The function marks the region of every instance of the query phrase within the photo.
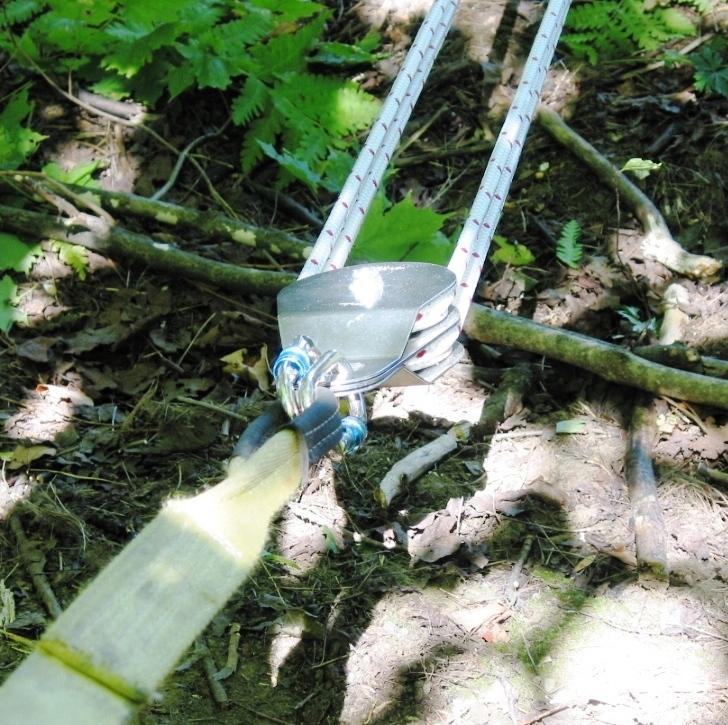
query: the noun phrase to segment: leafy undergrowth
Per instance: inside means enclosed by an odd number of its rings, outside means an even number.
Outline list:
[[[474,415],[505,369],[524,361],[519,352],[471,347],[473,361],[435,388],[391,391],[376,396],[388,414],[373,421],[365,450],[321,467],[279,520],[261,565],[181,662],[140,722],[150,725],[187,722],[519,722],[557,708],[551,722],[722,722],[725,704],[726,498],[698,473],[698,463],[724,470],[728,437],[724,414],[671,401],[659,403],[656,454],[674,578],[670,591],[644,590],[636,582],[630,512],[624,479],[625,419],[633,393],[538,359],[538,381],[491,441],[472,441],[411,486],[385,511],[372,493],[387,468],[460,418]],[[44,240],[0,238],[0,319],[2,402],[0,509],[4,517],[16,506],[27,534],[44,559],[44,573],[63,606],[157,511],[162,501],[214,483],[241,429],[270,398],[265,353],[277,349],[274,301],[266,297],[236,297],[128,264]],[[627,345],[648,340],[662,313],[657,296],[672,276],[640,257],[636,225],[615,197],[534,127],[478,294],[497,306]],[[278,108],[287,81],[235,68],[236,56],[222,52],[223,69],[201,65],[194,49],[214,49],[214,38],[255,8],[284,27],[274,37],[302,49],[290,57],[347,88],[341,57],[354,54],[360,91],[382,96],[386,77],[372,65],[371,53],[396,58],[406,41],[394,30],[372,47],[367,30],[348,12],[341,20],[315,3],[241,3],[238,20],[211,11],[230,5],[209,2],[200,34],[166,28],[149,30],[140,4],[137,26],[113,8],[90,35],[100,52],[75,53],[70,33],[32,57],[70,68],[88,83],[115,83],[122,93],[143,93],[145,73],[159,81],[156,125],[180,147],[229,118],[221,98],[239,110],[251,76],[267,87],[258,117]],[[628,75],[630,69],[605,65],[598,77],[582,76],[573,124],[618,164],[642,157],[663,165],[639,183],[652,195],[686,248],[722,255],[726,246],[724,153],[726,105],[720,94],[686,97],[694,66]],[[466,151],[469,143],[497,133],[479,64],[462,65],[463,45],[455,39],[446,48],[413,119],[413,131],[444,109],[402,156],[364,229],[362,256],[444,259],[479,182],[485,158]],[[8,101],[1,126],[15,134],[2,170],[31,166],[73,183],[110,185],[121,168],[132,168],[135,190],[154,189],[168,176],[176,158],[136,131],[109,131],[36,83],[27,91],[6,68],[2,80]],[[323,217],[334,195],[316,182],[329,174],[326,154],[291,178],[297,149],[279,134],[247,177],[237,173],[253,117],[197,156],[225,200],[253,222],[288,229],[309,242],[318,230],[282,202],[292,201]],[[433,561],[411,562],[401,534],[439,511],[454,516],[476,491],[504,492],[544,481],[559,493],[561,504],[534,499],[461,548]],[[0,617],[11,632],[34,639],[49,619],[12,534],[2,527]],[[685,341],[717,354],[727,350],[725,286],[682,281],[692,299]],[[251,261],[238,246],[119,216],[121,221],[153,239],[235,262]],[[27,49],[53,7],[63,9],[63,27],[87,30],[92,21],[69,3],[28,3],[28,13],[13,20]],[[215,206],[194,170],[185,168],[171,199],[206,210]],[[3,676],[13,670],[24,654],[2,638],[0,652]],[[329,34],[308,45],[295,34],[329,16]],[[211,658],[229,703],[214,702],[205,672]],[[193,81],[170,102],[172,59]],[[331,149],[351,154],[361,140],[350,128]],[[33,195],[2,187],[17,205],[41,205]],[[121,37],[137,45],[122,74]],[[262,197],[250,180],[268,189],[290,182],[275,198]],[[243,41],[252,58],[268,43],[262,37]],[[239,661],[225,670],[237,625]],[[287,258],[255,259],[260,264],[297,266]],[[191,6],[181,2],[163,12],[180,13]],[[222,96],[214,81],[231,76]],[[283,17],[285,7],[312,15]],[[323,129],[323,116],[307,120]],[[647,150],[664,133],[663,146]]]

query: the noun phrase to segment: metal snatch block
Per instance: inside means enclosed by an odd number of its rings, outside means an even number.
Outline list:
[[[445,267],[426,263],[376,263],[348,267],[307,277],[283,289],[278,296],[278,315],[281,340],[284,347],[292,345],[302,335],[309,337],[320,351],[337,350],[352,365],[349,378],[334,386],[334,392],[371,390],[386,382],[397,385],[420,384],[428,381],[403,367],[403,356],[413,333],[421,334],[446,318],[455,293],[456,279],[453,273]]]

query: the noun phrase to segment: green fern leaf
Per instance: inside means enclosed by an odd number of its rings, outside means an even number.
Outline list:
[[[564,225],[557,243],[556,255],[559,260],[568,266],[575,269],[579,267],[583,256],[583,247],[579,241],[582,231],[580,226],[577,220],[571,220]]]
[[[205,33],[200,39],[206,43],[216,54],[227,57],[244,54],[244,48],[259,41],[272,31],[274,24],[271,13],[259,11],[246,14],[245,18],[217,25]]]
[[[28,157],[32,155],[41,141],[47,137],[21,125],[30,113],[33,105],[28,101],[28,86],[13,95],[0,114],[0,169],[8,170],[18,168]]]
[[[252,75],[247,78],[242,91],[232,103],[231,112],[232,121],[237,125],[244,125],[248,123],[262,112],[269,97],[269,88],[255,76]]]
[[[299,73],[305,70],[307,63],[307,56],[322,34],[329,12],[322,13],[313,20],[291,32],[272,37],[265,43],[259,43],[251,48],[251,55],[260,69],[260,79],[266,81],[271,81],[280,74]]]
[[[244,173],[249,173],[264,155],[259,142],[267,143],[271,145],[275,143],[276,138],[283,128],[283,119],[277,112],[273,111],[268,114],[253,121],[249,127],[241,149],[241,166]]]
[[[88,250],[84,247],[63,241],[56,240],[52,242],[52,249],[58,253],[61,261],[71,267],[81,281],[85,280],[87,275],[88,261]]]
[[[134,76],[146,65],[152,61],[156,50],[171,43],[177,36],[180,27],[172,23],[166,23],[153,28],[136,25],[116,23],[109,26],[106,31],[108,35],[119,41],[115,50],[105,57],[102,63],[103,67],[114,70],[126,78],[130,78]]]
[[[44,0],[13,0],[6,5],[3,13],[0,16],[0,24],[6,25],[10,25],[27,22],[34,15],[43,9],[48,3]]]

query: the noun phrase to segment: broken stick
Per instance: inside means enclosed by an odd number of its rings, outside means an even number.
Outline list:
[[[632,505],[632,518],[634,526],[637,562],[641,575],[646,573],[660,580],[668,580],[665,523],[657,495],[656,482],[652,462],[652,450],[656,435],[655,413],[652,400],[644,396],[640,396],[633,409],[630,428],[629,446],[626,458],[626,475],[629,494]]]

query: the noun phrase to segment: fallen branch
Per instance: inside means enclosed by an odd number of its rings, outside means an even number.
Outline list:
[[[657,496],[656,483],[652,461],[652,453],[656,432],[655,415],[652,400],[643,399],[636,402],[633,409],[630,427],[629,444],[625,466],[629,495],[632,506],[632,519],[634,528],[638,568],[643,573],[647,573],[660,580],[668,580],[665,525],[663,515]]]
[[[480,438],[494,434],[500,422],[522,410],[523,404],[523,398],[532,384],[533,378],[533,367],[527,363],[521,363],[506,371],[500,383],[495,391],[489,395],[483,405],[479,420],[475,427],[475,435]]]
[[[142,263],[157,271],[203,281],[237,293],[246,292],[272,295],[294,280],[296,276],[284,272],[261,270],[250,267],[243,267],[204,258],[115,225],[108,227],[97,217],[86,214],[79,214],[72,218],[61,219],[25,209],[0,205],[0,228],[26,235],[31,229],[34,235],[71,242],[102,253]]]
[[[690,253],[683,249],[673,238],[663,217],[657,208],[648,197],[593,146],[568,126],[558,114],[552,110],[542,106],[538,112],[538,119],[542,126],[559,142],[590,167],[605,184],[614,189],[625,199],[642,225],[645,233],[642,250],[646,258],[656,260],[677,273],[696,278],[712,277],[720,271],[722,263],[714,258]]]
[[[539,324],[527,319],[473,304],[466,319],[464,330],[469,337],[482,342],[516,348],[558,360],[589,371],[609,381],[641,389],[659,395],[664,395],[683,400],[728,409],[728,381],[672,368],[641,358],[621,347],[576,333]]]
[[[728,381],[667,367],[641,358],[620,347],[579,334],[539,324],[529,320],[472,304],[464,329],[470,337],[485,343],[498,344],[550,357],[590,371],[608,380],[674,398],[728,409]],[[36,235],[69,241],[97,251],[143,263],[158,271],[198,280],[238,293],[274,294],[295,280],[294,274],[238,266],[204,258],[155,241],[148,237],[128,231],[117,225],[107,228],[98,217],[79,213],[74,219],[61,219],[25,209],[0,205],[0,227],[25,235],[31,228]]]
[[[283,232],[246,223],[217,211],[204,211],[128,193],[87,188],[58,182],[38,172],[13,171],[0,173],[0,179],[4,178],[7,182],[49,185],[52,191],[74,201],[80,198],[98,203],[106,210],[115,213],[122,212],[145,218],[152,219],[161,224],[192,229],[200,235],[230,240],[249,248],[264,250],[275,255],[281,255],[293,261],[304,261],[310,248],[304,241]]]
[[[689,348],[682,344],[638,346],[632,350],[636,355],[660,364],[717,378],[728,378],[728,361],[713,357],[702,355],[694,349]]]

